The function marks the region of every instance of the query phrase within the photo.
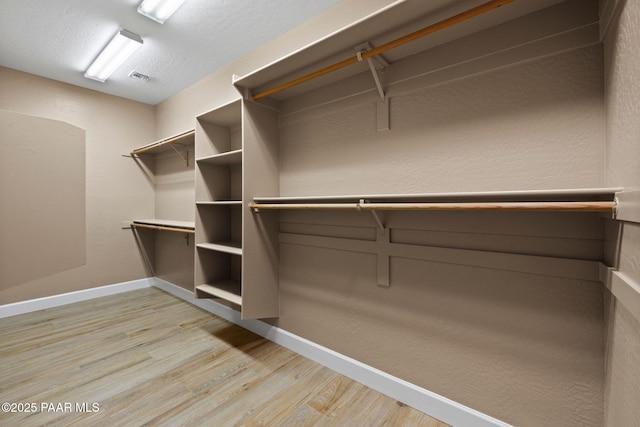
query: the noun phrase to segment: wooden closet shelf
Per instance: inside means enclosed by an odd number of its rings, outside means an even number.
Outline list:
[[[242,205],[242,200],[219,200],[217,201],[198,201],[197,200],[196,205],[201,206],[221,206],[232,205],[230,206],[237,205]]]
[[[228,253],[234,255],[242,255],[242,250],[240,242],[226,241],[225,242],[205,243],[201,243],[196,245],[196,247],[209,250],[220,252]]]
[[[621,187],[606,187],[602,188],[557,189],[547,190],[516,190],[498,191],[464,192],[419,193],[407,194],[380,194],[346,195],[304,196],[276,197],[254,197],[253,202],[258,203],[323,203],[327,202],[342,203],[356,203],[363,199],[369,202],[466,202],[539,201],[611,201],[624,189]]]
[[[195,159],[199,163],[204,163],[208,164],[229,166],[230,165],[241,165],[242,161],[242,149],[238,149],[240,150],[236,150],[213,155],[207,157]]]
[[[130,154],[132,156],[141,154],[146,153],[163,151],[163,149],[172,144],[181,143],[194,143],[195,130],[190,130],[183,133],[158,141],[152,143],[142,147],[133,150]]]
[[[193,234],[195,233],[195,223],[188,221],[165,220],[155,219],[149,220],[135,220],[130,224],[134,228],[145,228],[163,231],[169,231]]]
[[[215,298],[219,298],[233,303],[242,306],[241,285],[240,281],[229,279],[224,280],[213,282],[208,284],[204,284],[196,286],[196,290],[211,296]]]

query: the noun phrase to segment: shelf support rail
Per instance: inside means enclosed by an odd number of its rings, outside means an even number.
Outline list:
[[[188,151],[186,151],[184,156],[177,150],[173,144],[168,145],[174,150],[176,154],[177,154],[184,160],[187,167],[189,166],[189,156]]]
[[[376,68],[371,57],[367,57],[366,60],[371,72],[381,100],[385,100],[385,93],[382,87],[382,85]],[[358,61],[360,62],[364,60],[362,56],[363,51],[358,51],[357,54]]]
[[[372,74],[380,99],[377,103],[377,131],[385,131],[390,129],[389,124],[389,99],[386,95],[381,83],[380,77],[372,59],[374,58],[384,66],[382,67],[390,65],[378,55],[374,57],[367,57],[366,61]],[[367,42],[365,45],[368,49],[362,49],[358,50],[356,55],[359,62],[365,61],[362,54],[371,48]]]
[[[384,234],[386,232],[386,228],[384,224],[378,214],[376,210],[371,210],[372,215],[381,232]],[[362,198],[358,204],[358,210],[361,210],[362,205],[363,205],[367,202],[363,199]]]
[[[592,212],[611,213],[615,217],[617,202],[613,201],[516,201],[494,202],[414,202],[410,203],[398,202],[389,202],[373,203],[361,200],[356,203],[259,203],[253,202],[248,206],[256,213],[263,209],[268,210],[341,210],[374,211],[381,210],[393,211],[400,210],[406,211],[417,210],[464,211],[474,210],[533,211],[578,212]],[[375,220],[381,228],[385,228],[379,217]]]

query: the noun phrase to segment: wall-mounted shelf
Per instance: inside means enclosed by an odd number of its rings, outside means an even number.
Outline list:
[[[240,149],[231,151],[196,159],[198,163],[203,163],[215,165],[225,165],[223,166],[241,165],[242,161],[242,149]]]
[[[140,154],[154,154],[166,151],[172,148],[176,148],[171,146],[174,144],[182,145],[193,144],[194,140],[195,130],[189,130],[189,131],[175,135],[171,137],[151,143],[142,147],[132,150],[130,154],[132,157]]]
[[[363,199],[371,203],[396,202],[401,203],[424,202],[522,202],[547,201],[613,201],[624,189],[620,187],[600,188],[563,189],[539,190],[504,191],[472,192],[453,192],[431,193],[397,194],[336,195],[276,197],[254,197],[254,203],[356,203]]]
[[[257,197],[248,205],[256,214],[262,210],[344,210],[367,211],[372,213],[377,224],[384,231],[385,226],[375,211],[517,211],[560,212],[584,212],[609,213],[615,219],[618,206],[618,196],[623,194],[622,188],[594,188],[590,189],[543,190],[478,192],[406,194],[346,196],[270,197]]]
[[[261,97],[267,96],[275,100],[282,101],[323,87],[331,83],[362,73],[370,73],[366,58],[374,55],[387,43],[394,47],[383,54],[390,65],[408,56],[463,37],[470,34],[535,12],[549,5],[545,2],[526,2],[493,0],[480,7],[487,10],[510,2],[507,7],[500,7],[500,13],[487,13],[480,16],[473,12],[463,10],[464,2],[455,2],[447,6],[448,12],[442,8],[436,11],[437,4],[430,5],[426,2],[395,2],[392,13],[386,13],[386,8],[377,10],[356,23],[337,29],[329,36],[313,42],[299,49],[294,53],[276,59],[260,68],[235,78],[234,84],[246,91],[247,96],[253,96],[262,92]],[[378,48],[362,52],[360,61],[355,50],[357,42],[367,41]],[[448,19],[437,23],[431,18],[435,12]],[[468,18],[473,18],[473,25],[450,25],[463,21]],[[397,43],[399,39],[393,40],[392,34],[406,37],[407,43]],[[418,37],[422,35],[428,35],[446,27],[447,31],[441,31],[434,37]],[[273,88],[283,85],[287,89],[269,94]],[[373,80],[368,77],[370,91],[375,91]],[[407,24],[406,17],[410,16],[413,20]],[[291,81],[305,84],[290,85]]]
[[[191,221],[178,221],[174,220],[152,219],[142,219],[138,220],[134,220],[130,225],[134,228],[144,228],[165,231],[170,231],[191,234],[195,234],[195,223]]]
[[[196,245],[199,248],[226,253],[234,255],[242,256],[242,248],[240,242],[226,241],[225,242],[205,243],[200,243]]]
[[[372,253],[377,254],[377,285],[382,286],[390,286],[390,256],[407,252],[416,248],[398,244],[390,239],[394,228],[393,223],[398,224],[397,218],[389,216],[385,218],[379,217],[377,211],[475,211],[548,212],[601,213],[615,218],[618,197],[625,193],[622,188],[587,188],[581,189],[511,191],[407,194],[343,195],[329,196],[285,197],[255,197],[253,202],[248,206],[256,212],[265,211],[255,216],[269,215],[269,211],[293,210],[304,211],[319,210],[326,211],[337,210],[370,211],[379,229],[373,241],[325,236],[305,235],[299,231],[281,233],[281,242]]]
[[[500,210],[523,211],[590,212],[614,212],[616,207],[616,201],[586,201],[582,202],[566,201],[526,202],[455,202],[439,203],[435,202],[413,203],[388,202],[380,203],[372,203],[364,201],[354,203],[253,203],[249,206],[258,213],[261,209],[280,210],[296,210],[313,209],[370,211],[383,210]]]
[[[241,288],[241,282],[233,279],[228,279],[208,284],[204,284],[196,286],[196,293],[199,294],[203,293],[210,297],[219,298],[240,306],[242,305]]]
[[[310,209],[374,211],[379,210],[506,210],[525,211],[611,212],[615,213],[618,197],[622,192],[622,188],[595,188],[591,189],[542,190],[479,192],[440,193],[408,194],[323,196],[293,197],[256,197],[249,207],[255,211],[264,210],[299,210]]]
[[[240,200],[220,200],[216,201],[196,201],[196,205],[201,206],[233,206],[242,205],[243,202]]]

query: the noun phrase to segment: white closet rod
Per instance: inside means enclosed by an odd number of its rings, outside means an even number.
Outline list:
[[[251,203],[249,207],[255,211],[264,210],[362,210],[374,211],[379,210],[439,210],[443,211],[466,210],[497,210],[520,211],[544,211],[567,212],[614,212],[616,207],[616,201],[560,201],[512,202],[468,202],[458,203],[454,202],[404,203],[397,202],[377,203],[369,203],[361,201],[360,203]]]

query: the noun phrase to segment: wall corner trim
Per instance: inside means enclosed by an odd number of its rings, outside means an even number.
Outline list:
[[[616,193],[617,208],[616,211],[616,219],[622,221],[640,223],[640,190],[635,189],[633,190],[627,190]]]
[[[211,300],[196,299],[192,292],[158,278],[153,277],[153,286],[158,288],[255,333],[269,340],[356,381],[452,426],[470,426],[482,427],[497,426],[506,427],[510,425],[494,418],[386,373],[286,331],[258,320],[242,320],[237,311]]]
[[[618,302],[625,306],[638,321],[640,321],[640,284],[624,273],[600,263],[600,279],[604,286],[608,289]]]
[[[110,285],[87,289],[56,295],[23,301],[4,305],[0,305],[0,318],[4,318],[36,311],[65,305],[73,303],[135,290],[153,286],[154,281],[150,278],[144,278]]]
[[[625,306],[638,321],[640,321],[640,284],[636,282],[630,277],[618,271],[614,271],[611,275],[611,281],[610,288],[611,292],[620,303]]]

